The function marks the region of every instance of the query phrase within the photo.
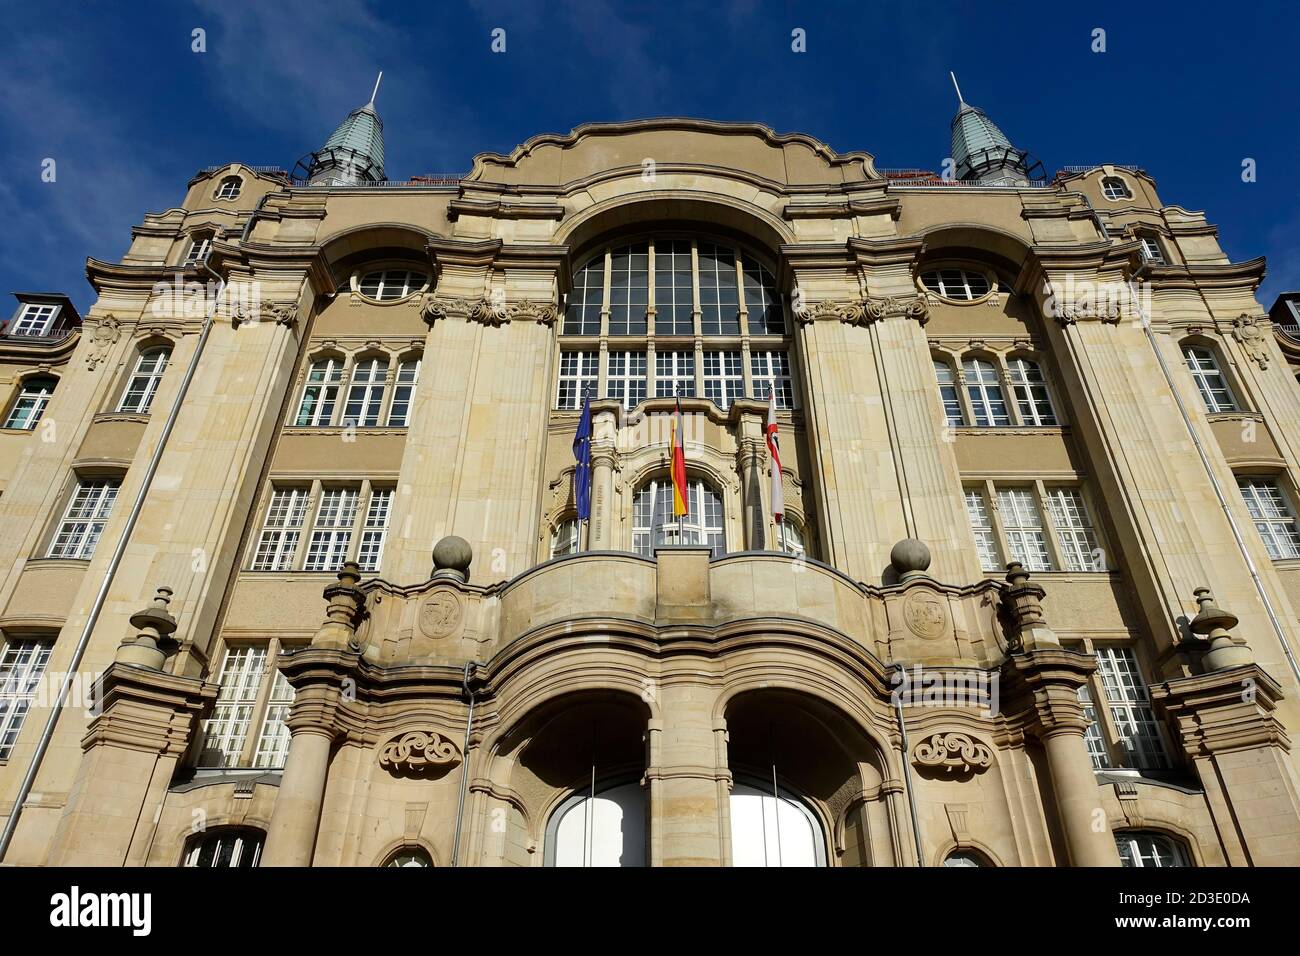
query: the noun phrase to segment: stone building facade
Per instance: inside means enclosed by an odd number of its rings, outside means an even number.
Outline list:
[[[1204,214],[1164,203],[1145,171],[1103,164],[1043,179],[982,112],[963,103],[953,126],[963,179],[877,170],[871,157],[756,125],[673,119],[590,125],[477,158],[465,177],[385,180],[380,119],[369,103],[294,173],[231,164],[197,174],[177,207],[145,216],[120,262],[87,261],[96,298],[83,323],[65,299],[26,295],[0,340],[6,426],[0,434],[0,627],[4,642],[0,769],[7,865],[433,865],[1228,866],[1300,864],[1300,785],[1289,737],[1300,724],[1295,654],[1300,642],[1300,388],[1255,296],[1264,261],[1229,262]],[[585,395],[593,413],[591,519],[575,522],[573,437]],[[669,418],[681,403],[691,512],[680,526],[668,510]],[[770,400],[779,424],[785,521],[773,521],[766,429]]]

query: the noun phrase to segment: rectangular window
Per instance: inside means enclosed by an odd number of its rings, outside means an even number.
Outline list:
[[[685,240],[660,240],[655,243],[655,333],[659,335],[692,335],[694,331],[694,293],[690,242]]]
[[[38,688],[52,651],[52,642],[32,640],[10,640],[5,645],[0,660],[0,760],[7,760],[12,754],[26,717],[37,695]]]
[[[286,761],[290,740],[290,733],[286,723],[294,698],[294,689],[276,668],[271,675],[272,684],[252,764],[260,768],[282,768]]]
[[[1140,240],[1143,256],[1146,261],[1153,264],[1161,265],[1165,265],[1166,261],[1160,243],[1156,238],[1148,236],[1141,236]]]
[[[89,559],[93,554],[104,527],[111,513],[120,485],[120,479],[114,478],[80,480],[69,503],[52,542],[47,556],[53,558]]]
[[[588,263],[574,278],[574,287],[568,299],[563,329],[565,335],[587,335],[594,336],[600,334],[602,301],[604,287],[605,255],[599,255]]]
[[[965,418],[961,403],[956,380],[952,367],[945,361],[938,359],[933,359],[933,366],[939,386],[940,397],[943,408],[946,426],[959,427],[965,425]]]
[[[614,250],[611,255],[610,304],[609,335],[645,335],[647,331],[648,286],[649,277],[648,247],[644,242]]]
[[[183,262],[184,265],[193,265],[206,259],[211,248],[212,238],[208,236],[193,239],[188,250]]]
[[[276,488],[273,493],[252,565],[253,571],[279,571],[291,569],[298,546],[305,515],[310,499],[310,489],[302,487]]]
[[[566,351],[561,353],[556,408],[561,409],[581,409],[583,397],[588,394],[594,395],[598,384],[598,353],[594,351]]]
[[[698,247],[699,262],[702,335],[740,335],[739,305],[734,251],[709,243],[700,243]]]
[[[28,303],[23,305],[21,312],[8,331],[9,336],[43,336],[47,335],[59,310],[58,304],[48,304]]]
[[[342,359],[330,358],[313,362],[308,372],[298,413],[293,424],[297,426],[328,426],[332,422],[339,391],[342,383],[343,363]]]
[[[751,335],[781,335],[785,333],[784,313],[776,292],[775,280],[767,269],[746,255],[743,267],[743,280],[745,301],[748,314],[748,326]]]
[[[728,409],[732,402],[744,396],[742,353],[738,351],[711,351],[703,352],[703,377],[705,396],[721,409]]]
[[[694,365],[694,351],[661,351],[656,353],[656,396],[663,397],[681,396],[686,398],[695,395]]]
[[[388,360],[381,358],[372,358],[359,361],[354,367],[344,415],[344,425],[370,427],[378,425],[388,374]]]
[[[170,348],[150,348],[139,355],[133,372],[118,407],[119,412],[142,414],[148,414],[170,358]]]
[[[243,751],[266,666],[268,649],[265,645],[244,645],[227,648],[218,678],[220,690],[211,715],[204,723],[204,742],[200,762],[202,766],[219,767],[237,766]]]
[[[362,531],[357,561],[362,571],[373,572],[378,571],[382,557],[390,516],[393,493],[393,489],[387,488],[382,489],[376,488],[371,491]]]
[[[1249,512],[1263,541],[1270,558],[1280,560],[1300,557],[1300,533],[1297,529],[1296,517],[1286,496],[1277,482],[1270,478],[1242,476],[1237,479],[1240,490]]]
[[[352,538],[358,500],[358,489],[354,487],[323,488],[304,565],[304,571],[326,571],[337,570],[347,560]]]
[[[1047,546],[1046,538],[1039,514],[1033,490],[1029,488],[1001,488],[997,490],[999,511],[1012,560],[1020,562],[1028,571],[1048,571],[1053,570]]]
[[[788,353],[782,350],[751,351],[751,373],[753,393],[755,398],[766,401],[770,393],[774,393],[776,407],[780,409],[794,409],[794,393],[790,362]]]
[[[410,411],[414,390],[417,385],[422,363],[422,359],[408,359],[399,364],[393,396],[387,424],[391,427],[405,427],[409,425]]]
[[[965,489],[965,502],[968,515],[975,538],[982,569],[986,571],[998,571],[1003,569],[995,533],[991,522],[984,493],[977,489]]]
[[[1047,511],[1051,517],[1063,561],[1067,571],[1101,571],[1105,570],[1097,540],[1087,508],[1080,490],[1073,488],[1048,488],[1046,494]]]
[[[608,358],[609,362],[606,397],[619,400],[625,409],[632,410],[646,398],[646,379],[647,361],[645,352],[621,351],[611,351]]]
[[[1108,707],[1118,738],[1117,742],[1125,755],[1128,766],[1140,769],[1162,769],[1170,767],[1170,763],[1159,734],[1157,721],[1133,649],[1129,647],[1103,647],[1097,649],[1098,672],[1104,688]]]
[[[1108,768],[1111,764],[1101,729],[1096,707],[1089,686],[1085,684],[1078,688],[1078,698],[1083,708],[1085,719],[1089,722],[1085,734],[1085,745],[1094,769],[1100,770]]]

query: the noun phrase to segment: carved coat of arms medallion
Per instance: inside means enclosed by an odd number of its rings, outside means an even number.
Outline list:
[[[463,608],[461,600],[455,592],[448,590],[440,590],[430,595],[421,606],[419,614],[419,625],[422,632],[429,638],[444,638],[452,635],[460,629],[463,617]]]
[[[947,612],[943,601],[936,595],[922,590],[911,594],[903,602],[903,616],[908,629],[917,636],[929,640],[942,636],[947,630]]]

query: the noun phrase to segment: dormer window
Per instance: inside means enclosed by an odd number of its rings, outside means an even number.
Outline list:
[[[1114,176],[1103,177],[1101,183],[1103,194],[1107,200],[1115,201],[1132,198],[1132,194],[1124,180]]]
[[[923,273],[921,277],[922,284],[929,292],[951,300],[970,301],[981,298],[989,293],[991,287],[987,276],[982,273],[961,269],[941,269]]]
[[[22,309],[9,330],[9,334],[15,336],[43,336],[47,335],[54,322],[60,308],[58,304],[50,303],[25,303]]]
[[[361,295],[379,301],[390,301],[400,299],[419,291],[425,284],[427,278],[421,273],[408,270],[384,270],[364,274],[359,283],[359,291]]]
[[[234,200],[240,195],[242,188],[242,179],[237,176],[230,176],[221,180],[215,195],[215,199],[220,200]]]
[[[206,259],[210,251],[212,242],[212,235],[194,236],[183,262],[185,266],[194,265]]]
[[[1152,236],[1139,236],[1143,258],[1147,263],[1157,265],[1164,265],[1168,262],[1165,257],[1159,240]]]

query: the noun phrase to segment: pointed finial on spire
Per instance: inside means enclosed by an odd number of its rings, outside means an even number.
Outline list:
[[[958,97],[960,107],[967,107],[958,84],[954,73],[950,70],[950,76]]]
[[[377,94],[383,74],[382,70],[380,70],[369,101],[367,105],[372,108],[374,107]]]

